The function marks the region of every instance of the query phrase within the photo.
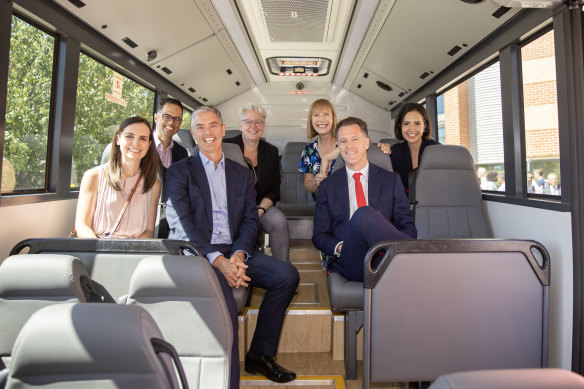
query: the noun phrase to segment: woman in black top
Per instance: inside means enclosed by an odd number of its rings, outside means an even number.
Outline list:
[[[395,137],[403,142],[392,145],[390,151],[387,144],[379,144],[384,152],[390,152],[390,155],[393,168],[400,176],[405,189],[409,191],[409,173],[418,168],[424,149],[428,146],[441,144],[431,138],[431,126],[428,114],[424,107],[420,104],[416,103],[407,103],[400,110],[394,127]]]
[[[289,252],[290,236],[286,216],[274,205],[280,199],[280,168],[277,148],[269,143],[261,139],[265,126],[266,112],[261,106],[249,104],[240,109],[240,123],[241,135],[231,138],[226,138],[222,142],[238,144],[251,168],[255,171],[257,179],[255,188],[257,195],[256,199],[259,219],[262,227],[270,236],[270,245],[272,252],[272,256],[290,263]]]

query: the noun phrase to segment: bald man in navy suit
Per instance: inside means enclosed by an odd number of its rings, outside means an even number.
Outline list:
[[[337,143],[346,167],[335,172],[321,182],[317,197],[312,240],[316,248],[333,258],[329,270],[338,272],[350,281],[363,281],[363,268],[365,254],[372,245],[382,240],[413,239],[417,238],[417,232],[400,176],[367,162],[367,150],[370,145],[366,123],[361,119],[348,117],[337,124]]]

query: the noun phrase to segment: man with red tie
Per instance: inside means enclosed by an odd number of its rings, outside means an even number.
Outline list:
[[[400,176],[367,162],[367,150],[370,145],[366,123],[361,119],[348,117],[337,124],[337,143],[346,167],[335,172],[321,182],[317,197],[312,240],[316,248],[333,258],[329,266],[329,271],[338,272],[350,281],[363,281],[363,263],[366,252],[374,244],[382,240],[415,239],[417,232]]]

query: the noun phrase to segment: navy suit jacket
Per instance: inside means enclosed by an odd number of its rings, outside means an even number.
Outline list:
[[[200,249],[205,257],[210,253],[218,251],[210,242],[213,228],[212,211],[212,203],[209,183],[199,154],[172,164],[168,169],[166,190],[167,196],[167,204],[166,215],[170,230],[169,239],[188,240]],[[225,171],[229,225],[232,242],[232,252],[243,251],[250,255],[254,254],[259,227],[259,220],[256,205],[255,180],[251,171],[243,166],[225,158]]]
[[[349,201],[347,174],[346,167],[330,175],[320,183],[314,217],[314,224],[312,240],[316,248],[328,255],[334,255],[334,251],[337,244],[345,239],[345,231],[349,223],[350,206]],[[399,230],[416,239],[417,232],[410,209],[409,203],[399,176],[373,164],[369,163],[368,194],[368,205],[378,211]]]

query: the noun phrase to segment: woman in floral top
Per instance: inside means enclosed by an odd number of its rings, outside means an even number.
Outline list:
[[[307,128],[307,137],[312,138],[318,135],[316,139],[306,145],[302,153],[298,171],[304,174],[304,185],[307,191],[311,193],[316,193],[320,183],[332,170],[339,152],[336,146],[335,130],[337,123],[337,116],[333,106],[327,99],[318,99],[312,103],[309,112]]]

